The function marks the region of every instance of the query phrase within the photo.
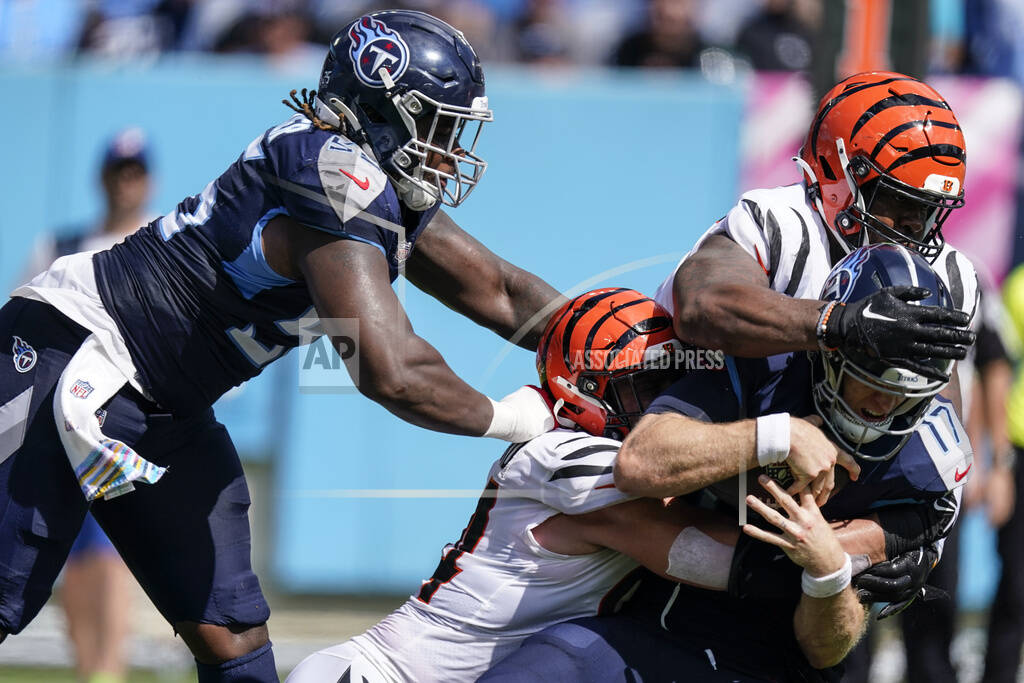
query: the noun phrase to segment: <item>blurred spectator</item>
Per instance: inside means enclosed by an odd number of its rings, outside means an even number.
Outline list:
[[[964,0],[964,40],[966,49],[963,69],[966,73],[1014,78],[1019,83],[1024,84],[1024,47],[1021,43],[1021,36],[1024,31],[1024,4],[1018,0]]]
[[[515,20],[513,28],[513,57],[516,62],[553,65],[566,64],[570,59],[570,47],[571,27],[564,0],[527,0],[524,12]]]
[[[987,645],[983,680],[987,683],[1009,683],[1017,681],[1024,634],[1024,542],[1024,506],[1015,505],[1022,495],[1022,469],[1018,465],[1024,454],[1024,376],[1018,355],[1017,372],[1007,399],[1005,386],[1010,375],[1008,364],[1003,361],[993,367],[989,380],[1000,394],[990,407],[986,402],[984,408],[1003,420],[1004,433],[990,433],[993,465],[983,490],[990,520],[998,529],[998,551],[1002,561],[1000,580],[989,614]],[[1019,352],[1020,339],[1024,339],[1024,266],[1018,266],[1004,282],[1003,301],[1011,325],[1009,338],[1015,341]]]
[[[247,53],[265,56],[275,68],[307,68],[311,62],[316,63],[322,60],[324,47],[314,42],[312,23],[309,17],[302,8],[297,5],[291,8],[259,9],[242,14],[218,39],[213,48],[219,53]]]
[[[813,35],[820,23],[822,9],[820,0],[763,0],[761,10],[749,19],[740,30],[735,46],[737,51],[749,59],[754,69],[769,71],[803,71],[811,67]]]
[[[79,41],[79,51],[100,57],[124,59],[153,56],[177,47],[180,34],[191,6],[190,0],[99,0],[91,5]]]
[[[408,8],[427,12],[460,29],[477,52],[484,62],[494,60],[497,55],[495,41],[498,30],[496,17],[492,10],[480,0],[420,0],[416,2],[407,2]]]
[[[74,651],[76,668],[79,679],[88,683],[116,683],[125,680],[127,666],[126,641],[130,630],[131,606],[135,593],[135,582],[128,569],[92,515],[88,513],[81,530],[73,545],[65,566],[61,598]],[[57,258],[76,252],[108,248],[149,221],[146,208],[150,194],[149,157],[142,131],[134,127],[120,132],[108,143],[99,173],[105,202],[105,214],[95,226],[60,237],[46,235],[40,239],[28,265],[25,281],[47,268]],[[101,499],[93,505],[105,505]]]
[[[612,63],[619,66],[638,67],[698,67],[701,51],[706,47],[696,28],[696,4],[694,0],[649,0],[647,23],[642,29],[626,37],[618,46],[612,59]]]

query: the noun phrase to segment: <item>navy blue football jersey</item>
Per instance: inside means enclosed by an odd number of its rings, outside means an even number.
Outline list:
[[[885,461],[875,462],[859,459],[861,473],[857,481],[839,487],[821,511],[827,519],[843,519],[866,514],[871,509],[886,505],[933,500],[962,485],[972,461],[972,451],[964,429],[948,400],[935,396],[920,426],[896,455]],[[782,412],[801,417],[815,414],[811,393],[811,366],[805,353],[786,353],[763,359],[744,359],[727,357],[723,368],[690,371],[653,402],[647,411],[652,413],[675,412],[705,421],[726,422]],[[734,507],[738,504],[738,481],[734,478],[709,487],[716,498]]]
[[[286,278],[269,268],[260,237],[270,219],[284,214],[306,227],[375,246],[387,260],[392,282],[436,208],[417,214],[402,206],[388,178],[374,160],[344,136],[319,129],[301,114],[259,135],[221,176],[209,183],[201,193],[181,201],[174,212],[161,217],[109,250],[95,254],[94,265],[101,300],[119,327],[143,383],[162,407],[186,414],[210,405],[225,391],[260,373],[265,366],[299,344],[300,322],[317,316],[305,283]]]
[[[639,587],[624,606],[622,612],[647,620],[655,620],[688,647],[709,648],[719,660],[743,671],[749,670],[771,680],[835,681],[841,676],[841,669],[814,670],[807,662],[793,633],[792,618],[801,593],[797,582],[785,597],[734,596],[670,582],[644,569]],[[859,480],[839,488],[821,511],[826,518],[842,519],[863,515],[878,506],[909,502],[929,504],[963,482],[972,455],[964,430],[945,399],[935,398],[921,427],[892,459],[882,462],[858,461],[862,468]],[[650,405],[648,413],[675,412],[705,421],[726,422],[785,411],[798,417],[815,414],[811,393],[811,369],[806,353],[776,355],[765,359],[744,359],[727,357],[723,369],[694,370],[683,377]],[[720,509],[736,508],[740,483],[734,478],[705,489]],[[749,481],[747,491],[756,492]]]

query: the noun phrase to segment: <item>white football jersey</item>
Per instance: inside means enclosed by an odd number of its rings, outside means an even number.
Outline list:
[[[400,608],[374,627],[344,644],[312,655],[288,678],[291,683],[328,679],[325,666],[337,681],[357,653],[359,667],[373,666],[380,681],[473,681],[517,647],[527,636],[556,623],[614,609],[632,584],[627,577],[638,565],[627,557],[609,549],[583,555],[562,555],[543,548],[534,538],[532,529],[558,513],[581,514],[631,500],[613,486],[613,465],[620,443],[613,440],[558,428],[523,444],[512,444],[491,467],[485,491],[459,540],[446,546],[435,574]]]
[[[814,208],[808,203],[803,183],[769,189],[758,189],[747,192],[725,217],[713,224],[658,288],[654,298],[669,311],[674,311],[673,280],[680,266],[711,235],[724,234],[734,241],[759,263],[768,276],[772,290],[797,298],[817,299],[832,267],[827,230]],[[947,243],[932,266],[947,286],[956,306],[972,316],[977,302],[977,278],[974,267],[969,259]]]

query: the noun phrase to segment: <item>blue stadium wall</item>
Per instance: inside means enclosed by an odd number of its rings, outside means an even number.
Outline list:
[[[744,86],[717,86],[687,75],[629,75],[601,72],[547,74],[491,69],[487,88],[497,120],[486,128],[481,148],[490,165],[478,192],[451,215],[482,242],[513,263],[539,274],[562,291],[620,284],[651,293],[703,230],[734,203],[738,176],[738,132],[743,114]],[[246,458],[269,461],[272,473],[272,580],[281,590],[306,593],[409,593],[432,573],[444,544],[456,540],[474,508],[491,462],[503,452],[502,442],[442,435],[411,427],[356,394],[309,394],[298,391],[299,354],[294,352],[217,406]],[[182,60],[135,68],[99,64],[0,71],[3,93],[0,186],[0,282],[12,283],[37,233],[88,223],[100,213],[96,168],[104,141],[121,126],[140,125],[148,132],[153,149],[156,185],[152,211],[161,215],[220,173],[254,137],[291,114],[279,102],[291,88],[314,85],[317,65],[299,74],[269,71],[251,62]],[[398,287],[416,332],[436,346],[458,374],[480,390],[496,398],[536,379],[532,353],[513,347],[400,281]],[[992,580],[974,590],[983,601]]]

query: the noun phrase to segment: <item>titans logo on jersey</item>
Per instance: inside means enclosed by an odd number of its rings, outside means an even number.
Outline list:
[[[387,177],[372,158],[345,137],[316,128],[303,115],[297,115],[253,140],[241,156],[202,192],[181,202],[173,212],[151,223],[114,248],[94,256],[97,284],[104,305],[116,322],[145,385],[160,404],[173,411],[189,413],[213,403],[223,392],[260,373],[263,367],[300,343],[300,333],[315,329],[316,312],[305,284],[282,276],[269,267],[263,251],[261,233],[271,219],[282,214],[311,229],[372,245],[386,257],[393,282],[400,265],[437,209],[415,214],[403,209]]]

